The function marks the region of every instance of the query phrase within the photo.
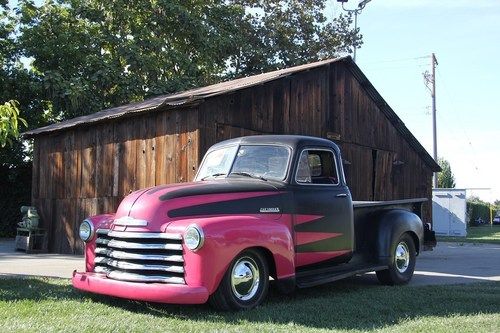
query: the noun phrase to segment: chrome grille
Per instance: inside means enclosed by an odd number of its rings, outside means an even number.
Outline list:
[[[109,278],[119,280],[135,282],[155,282],[179,284],[185,284],[184,275],[184,262],[182,252],[182,234],[166,233],[123,232],[117,231],[112,231],[108,229],[97,229],[97,234],[94,263],[95,265],[94,271],[97,273],[103,273]]]

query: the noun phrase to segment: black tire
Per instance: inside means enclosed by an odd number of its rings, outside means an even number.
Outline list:
[[[414,272],[416,260],[416,254],[415,245],[413,239],[409,234],[405,233],[392,245],[390,250],[391,256],[391,261],[388,269],[375,272],[380,283],[387,285],[400,285],[407,284],[411,279]]]
[[[237,310],[250,309],[261,304],[267,295],[269,284],[269,270],[265,258],[260,252],[253,250],[245,250],[234,259],[226,272],[217,289],[210,297],[209,301],[212,306],[220,310]]]

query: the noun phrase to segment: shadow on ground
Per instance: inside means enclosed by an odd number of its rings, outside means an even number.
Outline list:
[[[95,302],[127,312],[138,313],[158,317],[174,317],[182,320],[219,322],[237,325],[241,322],[288,324],[292,323],[313,328],[340,329],[373,330],[414,318],[431,316],[444,317],[455,315],[468,315],[480,313],[500,313],[499,305],[500,283],[496,282],[446,286],[418,286],[390,287],[360,283],[354,279],[350,279],[309,289],[299,290],[287,297],[271,290],[267,301],[259,307],[248,311],[234,312],[217,312],[208,305],[165,305],[130,301],[78,292],[72,288],[67,280],[39,278],[2,278],[0,282],[0,301],[18,301],[65,300],[86,303],[85,309],[89,309],[89,302]]]

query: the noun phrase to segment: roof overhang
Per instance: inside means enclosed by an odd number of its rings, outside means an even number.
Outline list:
[[[157,96],[143,101],[107,109],[91,114],[78,117],[22,133],[22,137],[26,139],[43,134],[47,134],[80,126],[93,124],[104,121],[133,115],[144,112],[148,112],[163,108],[176,108],[180,106],[187,106],[199,103],[208,98],[236,91],[283,78],[299,72],[305,71],[338,62],[344,63],[368,95],[398,131],[430,168],[434,172],[442,171],[440,167],[434,160],[383,98],[363,73],[350,56],[330,59],[284,69],[237,79],[173,94]]]

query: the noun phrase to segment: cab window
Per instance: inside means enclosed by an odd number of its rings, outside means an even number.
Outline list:
[[[300,184],[310,184],[333,185],[339,184],[338,171],[336,160],[333,152],[329,150],[313,149],[309,149],[302,151],[298,164],[296,176],[296,182]]]

